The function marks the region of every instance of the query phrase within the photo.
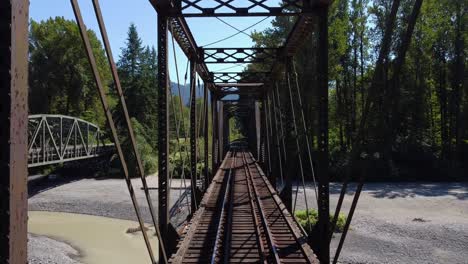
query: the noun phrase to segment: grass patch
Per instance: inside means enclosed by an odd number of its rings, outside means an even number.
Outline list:
[[[307,220],[307,211],[305,210],[296,210],[295,212],[295,216],[300,225],[302,226],[307,233],[311,232],[308,221]],[[335,229],[335,232],[342,232],[344,228],[347,218],[345,214],[341,213],[340,213],[339,217],[338,217]],[[315,209],[309,209],[308,214],[311,228],[313,229],[318,220],[318,211]],[[334,215],[330,214],[330,225],[333,220]]]

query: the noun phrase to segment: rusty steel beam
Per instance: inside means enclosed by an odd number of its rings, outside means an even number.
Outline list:
[[[191,197],[191,211],[195,212],[197,208],[196,194],[197,184],[197,148],[198,146],[197,141],[198,137],[197,124],[197,117],[196,94],[196,80],[195,69],[196,65],[194,62],[190,62],[190,99],[191,97],[190,106],[190,162],[192,194]]]
[[[324,2],[328,2],[330,0],[310,0],[306,1],[300,0],[274,1],[258,0],[249,0],[247,6],[237,1],[220,1],[198,0],[180,0],[171,5],[169,11],[171,16],[178,17],[182,16],[185,17],[243,17],[266,16],[296,16],[313,12],[317,6]],[[216,5],[210,5],[212,1]]]
[[[168,253],[169,231],[169,178],[169,108],[168,99],[170,95],[168,68],[168,18],[163,12],[158,15],[157,27],[158,31],[158,40],[157,44],[158,54],[158,119],[158,152],[159,150],[158,159],[158,181],[159,186],[158,190],[159,204],[158,210],[160,231],[166,248],[159,246],[160,258],[160,262],[162,261],[161,254],[165,249]]]
[[[248,72],[211,72],[211,73],[213,77],[213,81],[215,84],[226,83],[247,83],[255,81],[259,82],[264,82],[266,79],[270,74],[270,72],[250,72],[246,71]]]
[[[209,174],[209,141],[208,143],[209,137],[208,133],[209,121],[208,115],[209,113],[208,92],[208,88],[206,83],[204,83],[204,118],[204,130],[203,128],[204,134],[204,172],[205,176],[204,181],[205,179],[204,186],[204,191],[206,191],[210,183]]]
[[[217,134],[218,138],[218,157],[224,157],[224,124],[226,120],[224,118],[224,102],[222,101],[218,101],[218,113],[217,117],[218,121],[218,130]],[[221,162],[221,161],[222,160],[218,161]]]
[[[280,50],[280,48],[261,48],[255,47],[251,48],[239,47],[235,47],[233,48],[200,48],[200,53],[198,57],[205,63],[262,63],[267,61],[273,59],[277,58]]]
[[[213,132],[212,139],[212,170],[213,176],[216,171],[217,171],[219,163],[219,150],[218,152],[219,144],[218,133],[218,129],[217,129],[219,125],[218,122],[218,100],[217,95],[213,92],[211,92],[212,104],[212,134]]]
[[[0,1],[0,139],[0,263],[27,263],[27,200],[28,196],[27,189],[27,152],[28,138],[27,134],[28,118],[28,31],[29,0],[24,0]]]
[[[196,68],[197,72],[204,82],[212,82],[212,76],[208,70],[207,65],[198,59],[199,48],[186,22],[185,18],[181,17],[168,16],[170,11],[173,7],[173,2],[166,0],[150,0],[150,2],[158,13],[158,15],[163,14],[167,17],[169,25],[168,24],[168,29],[173,35],[179,46],[187,57],[191,60],[197,62],[197,66]]]
[[[230,125],[229,118],[230,118],[228,110],[227,112],[224,105],[223,106],[223,117],[222,115],[223,123],[223,132],[222,130],[223,136],[223,150],[222,155],[224,156],[227,152],[229,148],[230,141],[229,136],[230,138]]]
[[[323,6],[319,12],[318,23],[318,51],[318,62],[317,73],[319,85],[318,94],[319,98],[318,137],[318,197],[318,220],[317,224],[318,236],[312,239],[318,240],[317,247],[317,254],[321,263],[330,263],[329,225],[329,186],[328,163],[328,23],[328,6]]]
[[[215,87],[219,88],[222,87],[257,87],[263,86],[265,84],[262,82],[251,82],[247,83],[219,83],[215,84]]]

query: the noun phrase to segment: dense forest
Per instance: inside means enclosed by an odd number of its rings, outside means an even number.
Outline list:
[[[333,174],[340,176],[348,165],[362,169],[362,164],[353,159],[353,152],[367,160],[366,168],[372,173],[371,179],[412,179],[427,180],[436,178],[446,180],[466,176],[468,160],[468,88],[466,82],[466,43],[468,35],[465,29],[467,1],[438,0],[335,0],[329,11],[329,128],[330,160]],[[305,104],[304,109],[308,121],[309,133],[317,141],[317,81],[315,77],[317,52],[317,34],[313,33],[300,49],[293,60]],[[281,46],[294,23],[294,18],[278,17],[273,22],[271,27],[261,32],[254,32],[252,37],[258,47]],[[251,69],[269,69],[272,65],[251,65]],[[284,95],[284,105],[288,105],[288,97]]]
[[[446,180],[459,179],[467,175],[468,153],[468,88],[466,82],[467,1],[449,0],[334,0],[329,12],[329,141],[331,173],[339,177],[347,168],[362,169],[362,162],[356,163],[355,156],[366,159],[365,167],[376,180],[393,179],[422,180],[437,179]],[[58,17],[40,22],[30,21],[30,113],[57,113],[80,117],[106,127],[104,116],[75,21]],[[144,161],[146,174],[157,170],[157,91],[156,53],[154,48],[143,46],[135,26],[130,25],[125,46],[121,50],[117,65],[125,96]],[[317,66],[317,34],[313,31],[293,59],[294,70],[297,76],[303,99],[308,132],[313,139],[311,143],[313,150],[317,143],[317,79],[315,73]],[[186,165],[188,160],[181,161],[181,151],[187,149],[186,138],[189,114],[187,98],[187,79],[179,80],[180,86],[172,82],[172,96],[170,104],[171,142],[172,161]],[[271,28],[250,34],[257,47],[282,46],[295,21],[293,17],[278,17],[273,20]],[[93,31],[88,30],[102,78],[106,84],[117,125],[123,128],[123,115],[118,105],[103,47]],[[248,70],[271,70],[271,64],[249,65]],[[201,119],[202,99],[197,97],[198,115]],[[131,149],[126,135],[122,132],[124,148]],[[283,105],[288,106],[288,96],[282,96]],[[237,128],[236,120],[231,120],[231,127]],[[201,137],[204,132],[200,126],[198,133]],[[237,130],[233,130],[234,137],[239,137]],[[278,75],[279,86],[284,85]]]

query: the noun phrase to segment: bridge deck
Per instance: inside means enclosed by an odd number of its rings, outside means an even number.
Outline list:
[[[202,201],[198,210],[185,230],[176,252],[170,259],[170,263],[242,263],[318,263],[316,257],[307,243],[306,237],[285,207],[250,153],[240,148],[233,148],[228,153]]]

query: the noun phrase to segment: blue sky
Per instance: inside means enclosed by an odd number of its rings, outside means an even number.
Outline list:
[[[133,22],[137,27],[141,39],[144,45],[156,46],[157,34],[157,16],[156,12],[148,0],[100,0],[103,15],[111,45],[116,61],[119,57],[121,47],[123,47],[126,39],[128,27]],[[199,47],[231,35],[237,32],[235,29],[231,28],[214,18],[186,18]],[[60,16],[74,20],[74,17],[70,2],[66,0],[30,0],[30,18],[37,21],[44,20],[50,17]],[[85,22],[88,28],[98,32],[98,28],[91,0],[79,0],[81,11]],[[244,34],[239,34],[234,37],[209,47],[248,47],[252,46],[252,42],[250,38]],[[248,18],[222,18],[223,20],[240,29],[246,28],[263,19],[262,17],[250,17]],[[179,68],[180,83],[184,83],[185,66],[188,60],[177,46],[176,49],[176,55]],[[172,81],[176,81],[176,73],[173,53],[171,46],[170,51],[170,73]],[[254,30],[261,31],[271,25],[271,18],[269,18],[247,31],[249,33]],[[233,65],[218,64],[218,65],[211,64],[209,67],[211,71],[216,71]],[[236,67],[226,71],[241,71],[243,67]]]

